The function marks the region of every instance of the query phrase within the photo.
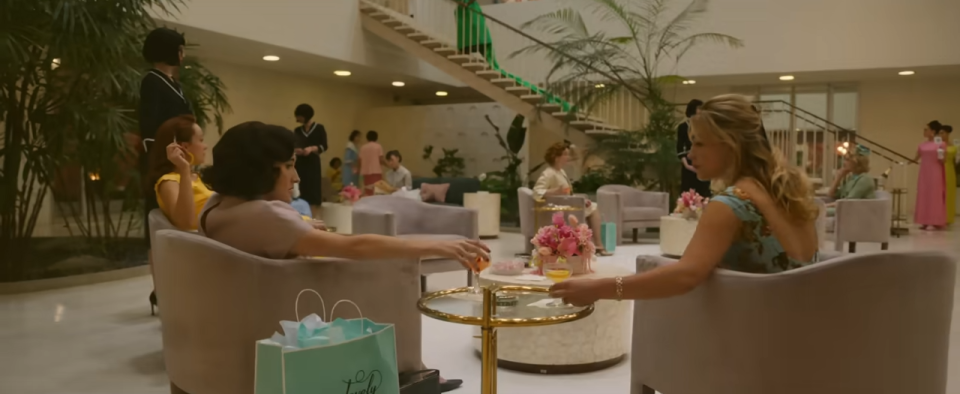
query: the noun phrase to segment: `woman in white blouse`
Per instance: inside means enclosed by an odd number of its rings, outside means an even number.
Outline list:
[[[572,195],[572,185],[563,168],[571,159],[571,153],[568,144],[564,142],[558,142],[549,147],[545,155],[545,161],[549,166],[542,172],[533,189],[534,194],[537,199],[543,199],[550,196],[563,195]],[[594,242],[597,248],[597,255],[604,256],[613,255],[604,249],[601,239],[601,216],[596,203],[586,199],[585,214],[588,224],[594,235]]]

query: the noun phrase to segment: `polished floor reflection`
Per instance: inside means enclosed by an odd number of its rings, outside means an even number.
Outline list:
[[[60,290],[0,297],[0,393],[23,394],[57,393],[104,394],[169,393],[169,387],[164,370],[159,318],[150,316],[147,298],[151,285],[149,277],[132,279]],[[465,379],[464,387],[456,392],[463,394],[479,393],[480,362],[472,349],[470,328],[423,318],[424,360],[428,366],[441,369],[444,377]],[[536,393],[567,394],[593,392],[629,394],[629,361],[605,370],[589,374],[562,376],[543,376],[501,371],[499,375],[499,392],[505,394]],[[948,250],[960,254],[960,229],[947,232],[915,232],[891,242],[892,250]],[[960,394],[960,306],[960,290],[955,299],[950,357],[951,369],[947,393]],[[654,243],[619,247],[615,256],[601,259],[601,263],[624,265],[632,270],[635,255],[659,253],[659,248]],[[520,249],[522,240],[517,234],[503,234],[500,239],[489,242],[496,257],[507,258]],[[431,275],[427,286],[432,290],[466,285],[463,273]],[[860,253],[880,250],[877,245],[858,245]]]

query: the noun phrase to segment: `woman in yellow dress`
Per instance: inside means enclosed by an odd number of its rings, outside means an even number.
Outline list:
[[[193,170],[195,166],[204,162],[207,147],[204,142],[203,132],[192,115],[182,115],[165,121],[157,132],[155,146],[164,146],[165,150],[155,149],[151,151],[149,181],[155,192],[160,209],[173,225],[182,230],[196,230],[199,214],[212,193]],[[189,182],[182,182],[181,179],[189,179]]]
[[[943,162],[945,167],[946,204],[947,224],[949,225],[954,223],[956,215],[956,196],[957,190],[956,165],[960,160],[960,156],[957,155],[957,147],[950,138],[953,128],[948,125],[943,125],[939,135],[946,146],[945,155]]]

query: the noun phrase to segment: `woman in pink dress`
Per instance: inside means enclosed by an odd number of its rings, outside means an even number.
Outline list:
[[[920,162],[918,185],[915,213],[915,223],[919,225],[922,231],[929,227],[939,229],[946,225],[945,182],[945,175],[942,152],[945,148],[944,144],[934,142],[934,138],[941,128],[941,124],[937,121],[932,121],[925,127],[924,132],[925,141],[919,145],[916,157]]]

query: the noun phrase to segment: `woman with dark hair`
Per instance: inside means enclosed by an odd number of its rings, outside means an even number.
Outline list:
[[[677,154],[680,159],[682,165],[681,172],[681,192],[685,192],[692,189],[702,196],[707,197],[711,197],[710,185],[710,181],[702,181],[698,179],[695,169],[689,161],[687,154],[693,146],[689,137],[689,128],[688,121],[683,121],[677,128]],[[694,99],[687,104],[686,111],[687,120],[697,114],[699,107],[704,103],[700,100]]]
[[[307,104],[302,104],[296,107],[294,114],[297,122],[302,125],[293,130],[296,137],[297,170],[302,180],[300,187],[302,198],[310,204],[316,217],[317,211],[322,203],[322,175],[320,155],[328,149],[327,140],[327,134],[323,125],[313,122],[314,112],[313,108]]]
[[[361,132],[357,130],[353,130],[350,134],[345,151],[344,156],[342,172],[342,185],[346,186],[350,185],[359,186],[358,178],[359,170],[359,165],[358,161],[359,157],[359,151],[358,146],[361,142]]]
[[[921,230],[932,229],[939,229],[946,225],[945,178],[943,155],[946,148],[942,142],[938,143],[933,140],[943,126],[937,121],[931,121],[924,129],[925,142],[921,143],[918,147],[915,159],[920,161],[917,195],[915,213],[915,223],[919,225]]]
[[[206,146],[204,142],[203,132],[192,115],[180,115],[165,122],[160,128],[156,136],[155,146],[165,146],[166,149],[152,149],[150,153],[150,168],[148,179],[151,191],[155,194],[160,208],[166,217],[180,230],[196,230],[199,212],[212,194],[192,169],[205,161]]]
[[[537,199],[543,199],[550,196],[563,195],[572,195],[572,185],[563,168],[571,159],[570,143],[566,142],[559,142],[550,146],[545,154],[544,159],[548,165],[542,172],[533,189],[534,194]],[[601,238],[601,216],[596,203],[587,200],[584,214],[593,233],[597,256],[608,256],[613,255],[605,250]]]
[[[953,130],[952,126],[948,125],[943,125],[939,134],[945,146],[944,155],[945,183],[946,220],[948,225],[954,224],[956,213],[956,196],[957,190],[956,165],[960,160],[960,156],[957,155],[957,146],[951,141],[950,137]]]

